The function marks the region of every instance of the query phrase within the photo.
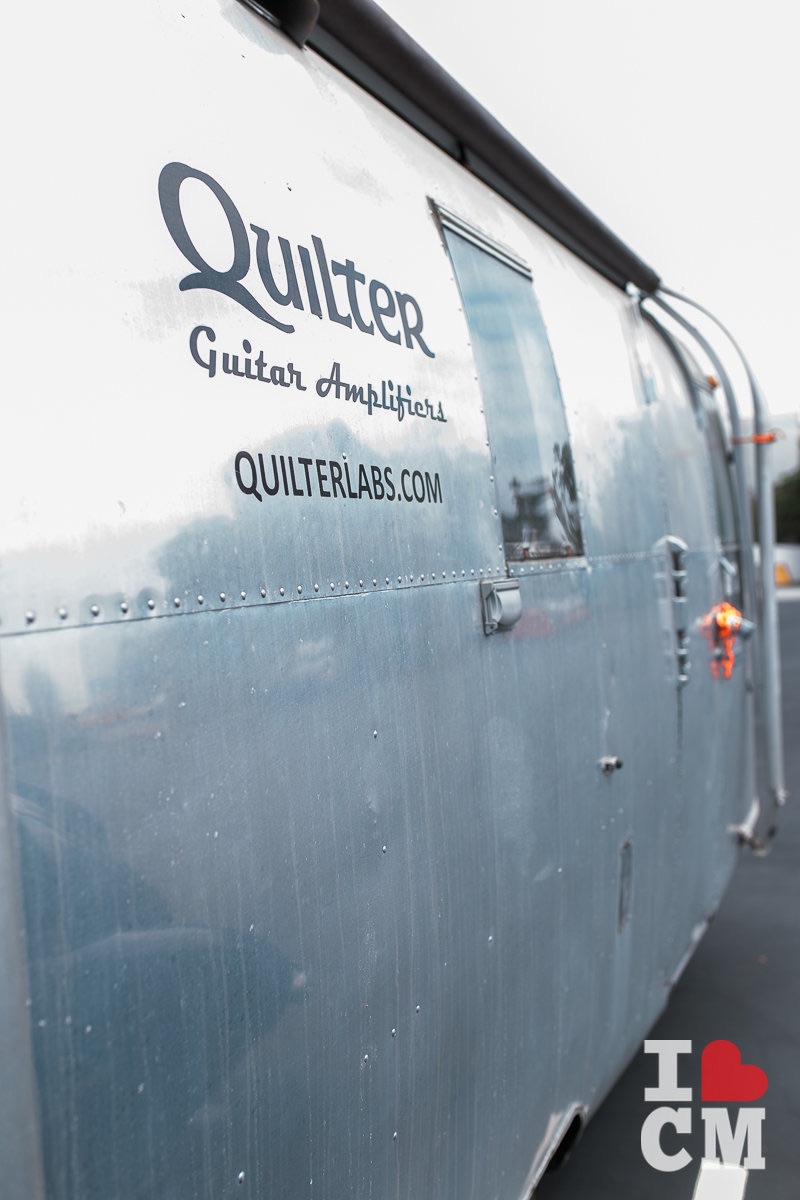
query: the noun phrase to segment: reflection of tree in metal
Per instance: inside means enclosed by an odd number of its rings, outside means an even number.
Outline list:
[[[583,552],[582,538],[578,508],[578,500],[573,458],[570,444],[567,440],[563,444],[553,443],[554,464],[552,472],[553,488],[552,492],[556,515],[564,530],[570,548],[567,552],[573,552],[579,554]]]

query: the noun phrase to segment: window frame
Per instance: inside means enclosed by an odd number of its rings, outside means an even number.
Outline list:
[[[506,575],[512,577],[562,569],[585,567],[587,561],[580,490],[574,471],[574,456],[572,438],[555,358],[534,284],[533,271],[526,261],[510,247],[496,240],[446,207],[429,198],[429,203],[438,227],[442,243],[460,299],[469,336],[475,357],[476,377],[480,387],[487,430],[487,441],[492,457],[496,511]],[[575,495],[574,514],[577,524],[577,537],[572,541],[555,505],[552,490],[548,493],[550,500],[550,521],[554,516],[563,533],[564,550],[559,553],[534,553],[531,557],[509,558],[500,492],[496,477],[497,441],[492,435],[491,401],[487,402],[487,387],[475,349],[475,331],[468,312],[463,287],[447,234],[455,235],[527,281],[530,287],[530,297],[540,328],[532,327],[532,332],[546,351],[552,371],[560,421],[563,426],[564,441],[560,445],[569,449]],[[537,426],[535,397],[532,393],[529,380],[525,377],[524,382],[528,395],[531,431],[537,442],[542,431]]]

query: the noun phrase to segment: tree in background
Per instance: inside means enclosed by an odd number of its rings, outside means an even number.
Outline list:
[[[781,543],[800,543],[800,468],[786,477],[775,487],[776,525],[776,542]]]

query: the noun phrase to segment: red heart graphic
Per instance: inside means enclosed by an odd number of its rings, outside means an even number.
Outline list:
[[[767,1091],[768,1081],[766,1073],[758,1066],[742,1064],[740,1051],[734,1043],[724,1040],[717,1040],[707,1045],[702,1053],[702,1085],[701,1092],[703,1101],[734,1103],[750,1102],[758,1099]]]

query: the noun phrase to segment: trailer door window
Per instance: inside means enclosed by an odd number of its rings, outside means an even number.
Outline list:
[[[531,274],[525,264],[449,215],[437,210],[461,294],[475,354],[493,458],[495,482],[507,563],[512,574],[525,569],[511,565],[544,558],[564,557],[583,553],[574,468],[560,388],[550,346],[534,293]]]

